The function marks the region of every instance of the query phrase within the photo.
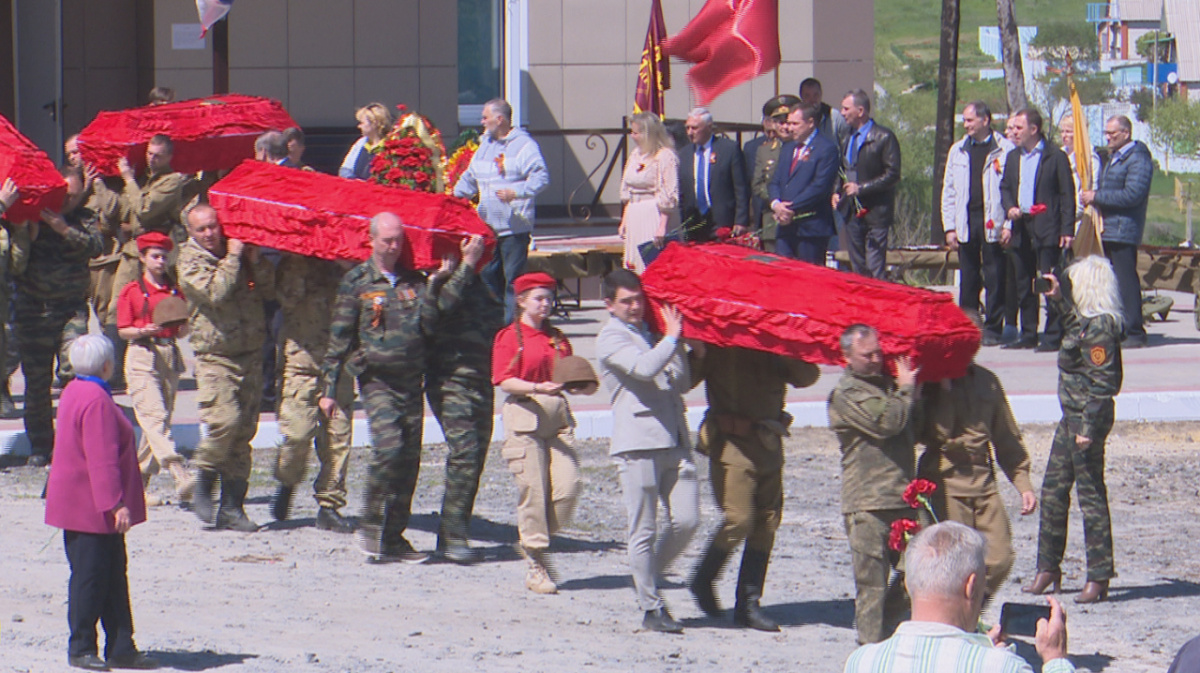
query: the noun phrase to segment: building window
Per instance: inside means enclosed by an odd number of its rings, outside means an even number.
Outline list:
[[[482,105],[487,101],[501,96],[502,87],[503,43],[504,20],[502,10],[502,0],[457,0],[458,12],[458,105],[460,125],[472,127],[478,125],[482,110]]]

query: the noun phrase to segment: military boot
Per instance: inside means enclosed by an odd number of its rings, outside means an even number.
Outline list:
[[[248,518],[244,511],[244,501],[248,488],[248,481],[223,478],[221,489],[221,503],[216,519],[216,528],[246,532],[256,532],[260,527]]]
[[[277,487],[271,501],[271,510],[273,518],[277,521],[284,521],[289,518],[293,495],[294,487],[280,483]]]
[[[734,612],[734,624],[762,631],[775,632],[780,630],[779,626],[762,611],[760,603],[769,557],[768,553],[747,548],[744,550],[738,579],[737,594],[737,601]]]
[[[192,511],[203,523],[211,525],[215,523],[215,510],[213,500],[213,493],[218,476],[217,471],[206,469],[198,469],[196,473],[195,486],[192,498]]]
[[[711,617],[719,616],[722,612],[716,596],[715,583],[733,550],[721,549],[715,543],[711,543],[700,563],[696,568],[689,584],[689,589],[701,610]]]
[[[21,414],[17,411],[16,406],[12,398],[7,380],[0,389],[0,418],[10,419],[20,417]]]

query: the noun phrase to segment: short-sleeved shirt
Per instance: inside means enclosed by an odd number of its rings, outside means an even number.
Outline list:
[[[170,286],[160,286],[148,280],[143,279],[145,290],[143,292],[142,284],[137,281],[130,282],[122,289],[118,298],[117,315],[117,328],[143,327],[154,323],[153,314],[155,308],[165,297],[173,295],[182,298],[178,289]],[[157,336],[163,338],[175,338],[178,334],[179,326],[162,328]]]
[[[518,321],[503,328],[497,335],[494,342],[492,364],[494,384],[498,385],[504,380],[515,378],[535,383],[552,381],[554,364],[557,358],[572,355],[572,349],[568,340],[558,332],[534,329]],[[516,329],[521,329],[519,342]]]

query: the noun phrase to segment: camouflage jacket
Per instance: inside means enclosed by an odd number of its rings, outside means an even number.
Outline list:
[[[422,372],[426,359],[426,340],[432,337],[439,317],[457,307],[467,283],[476,276],[474,268],[462,263],[442,286],[429,284],[423,274],[409,269],[396,268],[397,279],[394,287],[378,269],[373,259],[368,259],[345,274],[338,288],[330,329],[330,338],[321,369],[327,397],[335,397],[340,376],[345,373],[356,377],[365,371],[390,372],[415,369]]]
[[[26,259],[24,271],[16,276],[18,291],[25,296],[46,302],[85,300],[88,294],[90,281],[89,260],[101,253],[103,244],[102,236],[96,227],[96,217],[88,208],[81,207],[62,215],[70,227],[61,235],[42,222],[31,223],[26,227],[37,227],[36,238],[32,232],[12,237],[13,259]],[[22,248],[28,244],[27,251]]]
[[[431,334],[427,339],[428,372],[432,375],[426,378],[440,381],[452,376],[478,379],[482,385],[490,387],[492,346],[496,334],[503,324],[503,306],[490,297],[480,278],[476,275],[465,287],[460,304],[454,309],[440,315]]]
[[[176,265],[180,288],[187,300],[189,309],[190,341],[196,353],[234,356],[261,349],[266,336],[263,302],[273,295],[274,270],[270,263],[261,257],[254,265],[247,265],[243,257],[226,255],[218,258],[190,237],[181,247]]]
[[[994,465],[998,464],[1020,493],[1034,491],[1030,479],[1030,459],[999,379],[993,372],[981,366],[972,364],[964,377],[951,380],[949,390],[938,384],[926,384],[922,397],[925,420],[919,439],[926,446],[918,466],[920,475],[945,486],[945,495],[960,497],[978,497],[997,493]]]
[[[339,283],[345,272],[336,262],[287,253],[281,260],[276,270],[276,298],[283,310],[282,336],[287,368],[317,373],[329,340],[331,317]]]
[[[121,221],[130,225],[122,250],[126,256],[137,257],[136,236],[153,231],[169,234],[173,226],[179,222],[183,205],[183,188],[189,177],[175,172],[164,172],[145,176],[133,184],[126,184],[117,196]],[[104,192],[107,188],[102,180],[97,180],[93,185],[97,198],[106,198]]]
[[[915,475],[915,432],[917,409],[913,387],[898,387],[895,381],[886,374],[871,377],[858,375],[848,368],[828,398],[829,425],[838,437],[842,458],[842,513],[877,510],[907,508],[902,494]]]
[[[1102,413],[1111,414],[1112,399],[1121,391],[1123,370],[1120,342],[1123,333],[1113,316],[1104,315],[1088,318],[1079,315],[1071,303],[1060,299],[1057,303],[1062,317],[1063,338],[1058,357],[1059,376],[1058,393],[1060,404],[1071,431],[1078,435],[1091,438]]]

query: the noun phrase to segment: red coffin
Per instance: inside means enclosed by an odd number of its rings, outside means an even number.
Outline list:
[[[643,279],[646,294],[655,302],[668,302],[679,307],[686,318],[685,336],[721,346],[738,346],[775,353],[819,364],[844,365],[838,340],[845,327],[863,322],[880,330],[882,351],[889,357],[910,355],[921,368],[920,379],[926,381],[962,376],[979,347],[980,332],[948,294],[866,278],[738,246],[722,244],[685,245],[672,242],[648,268]]]
[[[324,259],[366,260],[371,253],[368,231],[369,218],[385,210],[397,214],[407,226],[403,259],[416,269],[436,268],[445,255],[459,255],[459,245],[465,235],[477,234],[485,237],[489,251],[495,245],[494,233],[480,218],[468,202],[453,197],[353,180],[256,161],[246,161],[209,189],[209,201],[217,211],[227,236],[255,244]]]
[[[42,209],[47,208],[58,212],[66,195],[66,184],[58,169],[48,155],[22,134],[4,117],[0,115],[0,185],[7,178],[12,178],[20,192],[20,198],[4,215],[10,221],[39,220]]]
[[[232,94],[110,112],[102,112],[80,133],[79,148],[84,161],[93,165],[104,175],[118,175],[118,159],[125,156],[138,171],[145,165],[145,151],[149,139],[156,134],[164,134],[172,138],[175,145],[172,169],[184,173],[230,169],[243,160],[254,157],[254,140],[263,132],[299,126],[278,101],[266,98]]]

